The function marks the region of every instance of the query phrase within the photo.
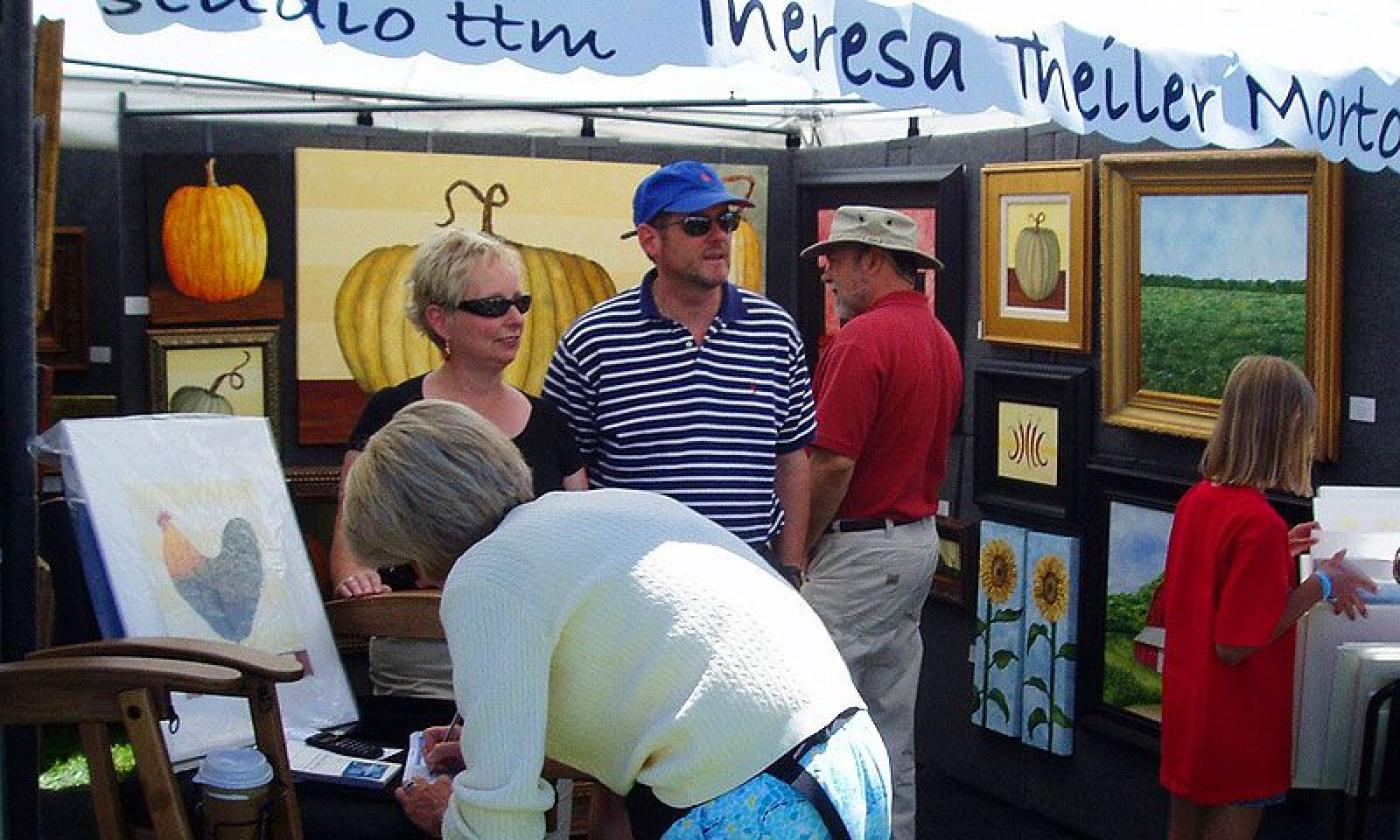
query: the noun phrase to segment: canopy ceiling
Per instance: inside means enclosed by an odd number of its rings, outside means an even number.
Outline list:
[[[524,129],[555,133],[578,131],[577,114],[623,113],[603,106],[654,102],[647,115],[801,132],[804,142],[826,144],[903,136],[911,114],[928,134],[1051,121],[1075,132],[1097,132],[1128,143],[1152,136],[1174,146],[1256,147],[1279,139],[1370,170],[1400,167],[1400,1],[1394,0],[1288,0],[1173,4],[1151,9],[1107,0],[1049,0],[1034,4],[955,0],[693,0],[658,2],[633,0],[122,0],[34,0],[35,15],[65,18],[67,58],[290,85],[440,99],[578,106],[567,119],[535,114]],[[70,63],[65,94],[98,96],[96,76],[121,82],[127,90],[145,74]],[[378,123],[454,129],[462,114],[378,114]],[[146,84],[127,97],[130,109],[169,107],[171,91]],[[210,93],[191,76],[179,80],[179,103],[210,106]],[[662,127],[598,120],[597,131],[630,137]],[[722,132],[705,141],[783,143],[784,137]],[[75,109],[102,105],[65,102],[65,132],[82,121]],[[306,96],[283,92],[270,102],[278,107],[306,103]],[[214,107],[250,106],[221,89]],[[387,101],[360,95],[347,101],[371,110]],[[488,124],[478,112],[469,118],[475,131]],[[316,103],[342,102],[322,92]],[[681,107],[732,99],[722,106]]]

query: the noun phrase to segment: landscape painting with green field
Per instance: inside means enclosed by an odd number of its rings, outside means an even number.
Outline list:
[[[1233,364],[1247,354],[1281,355],[1305,370],[1307,246],[1307,197],[1303,194],[1243,194],[1239,195],[1151,195],[1141,198],[1140,220],[1141,346],[1141,390],[1219,398]]]
[[[1162,582],[1173,513],[1122,502],[1110,502],[1103,683],[1103,703],[1154,721],[1160,721],[1161,697],[1161,667],[1165,637],[1158,594]]]

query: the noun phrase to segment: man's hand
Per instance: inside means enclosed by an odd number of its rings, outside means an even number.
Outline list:
[[[441,837],[443,820],[450,800],[452,784],[450,779],[444,778],[431,782],[409,782],[395,791],[395,796],[403,809],[407,818],[417,827],[432,837]]]
[[[466,769],[460,746],[460,727],[454,726],[434,726],[424,730],[423,747],[424,760],[430,771],[436,774],[456,773]]]

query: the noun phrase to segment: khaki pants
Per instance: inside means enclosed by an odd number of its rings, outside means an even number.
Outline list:
[[[822,619],[841,654],[887,748],[891,765],[892,797],[892,837],[896,840],[915,840],[915,775],[914,730],[915,706],[923,651],[919,628],[921,612],[936,567],[938,538],[934,517],[917,522],[864,532],[828,534],[818,542],[801,594]]]

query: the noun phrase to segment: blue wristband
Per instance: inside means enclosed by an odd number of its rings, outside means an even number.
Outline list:
[[[1332,602],[1333,586],[1331,578],[1326,572],[1319,569],[1314,572],[1315,577],[1317,578],[1320,584],[1322,592],[1322,600]]]

